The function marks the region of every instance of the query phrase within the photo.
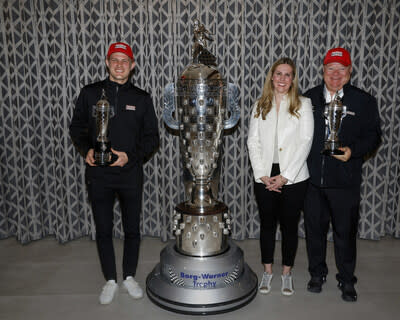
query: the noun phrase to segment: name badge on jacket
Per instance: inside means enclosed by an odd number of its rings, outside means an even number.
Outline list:
[[[126,105],[126,110],[135,111],[136,110],[136,106],[130,105]]]

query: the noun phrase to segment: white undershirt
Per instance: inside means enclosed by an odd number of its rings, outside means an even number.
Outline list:
[[[336,93],[335,92],[332,96],[328,90],[327,89],[325,84],[324,86],[324,93],[325,101],[326,103],[330,103],[334,97]],[[343,98],[344,94],[343,88],[338,91],[338,93],[340,98]]]
[[[275,132],[275,137],[274,148],[273,163],[279,163],[279,159],[278,142],[278,114],[277,112],[276,122],[275,127],[276,125]]]

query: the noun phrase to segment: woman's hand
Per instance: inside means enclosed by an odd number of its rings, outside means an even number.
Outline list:
[[[279,192],[280,193],[283,186],[283,185],[287,184],[288,181],[289,180],[284,177],[280,175],[279,175],[269,178],[269,185],[266,186],[266,189],[270,190],[268,191],[272,191]]]
[[[270,184],[270,177],[266,176],[261,177],[260,180],[265,184],[263,185],[269,186]]]

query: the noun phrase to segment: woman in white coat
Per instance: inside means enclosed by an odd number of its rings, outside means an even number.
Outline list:
[[[292,275],[291,270],[294,264],[298,241],[298,224],[309,177],[306,160],[311,147],[313,135],[313,113],[310,99],[300,96],[298,92],[298,77],[295,66],[292,60],[288,58],[281,58],[273,64],[266,77],[262,95],[254,105],[251,116],[248,140],[247,144],[255,181],[255,195],[258,206],[261,225],[260,230],[260,239],[261,255],[264,271],[259,287],[260,293],[267,294],[271,289],[271,283],[273,276],[272,268],[274,255],[276,230],[279,222],[282,236],[282,282],[281,291],[285,296],[294,294]]]

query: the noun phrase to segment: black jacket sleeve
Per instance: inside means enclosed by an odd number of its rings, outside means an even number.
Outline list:
[[[143,144],[142,148],[145,158],[149,157],[159,146],[159,140],[158,123],[157,118],[155,114],[153,103],[150,94],[147,99],[147,105],[144,122],[143,129]]]
[[[71,138],[75,146],[84,158],[91,147],[92,149],[89,129],[89,109],[87,105],[87,98],[85,88],[83,88],[80,93],[76,102],[76,103],[71,123],[69,129]]]
[[[155,114],[153,103],[150,95],[148,93],[145,98],[145,111],[142,119],[140,137],[136,146],[136,151],[127,151],[127,154],[129,161],[137,162],[140,164],[148,160],[153,153],[155,152],[159,145],[159,139],[158,122],[157,118]]]
[[[350,147],[352,153],[351,156],[355,158],[360,158],[365,156],[375,151],[381,142],[381,135],[380,120],[379,116],[377,103],[375,98],[369,95],[365,95],[362,108],[366,110],[363,113],[363,120],[361,124],[360,136],[352,137],[354,138],[353,142],[349,144],[349,149]]]

